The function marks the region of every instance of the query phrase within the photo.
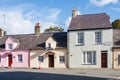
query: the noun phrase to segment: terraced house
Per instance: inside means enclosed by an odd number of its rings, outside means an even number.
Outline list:
[[[36,23],[35,28],[35,33],[33,34],[12,35],[5,35],[5,30],[4,32],[1,28],[0,31],[0,67],[4,67],[23,68],[73,68],[120,68],[120,29],[113,29],[113,28],[110,23],[110,18],[106,13],[90,14],[81,15],[77,15],[77,10],[74,8],[72,12],[72,19],[69,26],[68,31],[68,32],[45,33],[41,33],[41,27],[39,23]]]
[[[69,68],[112,68],[113,54],[112,55],[113,39],[113,30],[109,20],[110,18],[106,13],[92,14],[81,15],[77,15],[77,13],[76,9],[73,9],[72,14],[72,19],[70,25],[68,29],[68,49],[69,57],[68,55]]]
[[[120,29],[114,29],[111,25],[110,21],[110,17],[105,13],[91,14],[81,15],[77,15],[77,10],[74,8],[72,12],[72,19],[68,29],[68,37],[67,41],[68,55],[68,64],[69,68],[114,68],[112,69],[120,68]]]
[[[66,68],[67,66],[67,61],[66,57],[67,53],[67,34],[66,32],[58,33],[40,33],[40,26],[38,22],[35,27],[35,32],[34,34],[30,34],[14,35],[4,35],[0,37],[0,67],[5,67],[22,68],[47,68],[51,67],[56,68]]]

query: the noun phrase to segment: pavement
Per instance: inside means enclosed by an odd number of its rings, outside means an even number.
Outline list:
[[[52,68],[46,69],[14,69],[0,68],[0,76],[0,80],[5,80],[1,78],[2,76],[3,78],[2,74],[4,73],[8,75],[8,73],[18,73],[16,74],[20,73],[20,75],[24,73],[34,74],[35,73],[44,74],[48,74],[53,76],[53,74],[57,76],[64,75],[71,77],[72,75],[72,78],[66,79],[64,80],[80,80],[81,77],[81,80],[87,80],[91,78],[91,80],[96,80],[95,78],[100,78],[98,79],[97,80],[120,80],[120,69],[56,69]],[[75,79],[78,77],[79,77],[79,79]],[[38,79],[34,79],[33,80],[37,80]],[[62,80],[64,79],[63,77]],[[42,79],[45,80],[47,79]],[[32,80],[32,79],[31,77],[31,80]],[[48,79],[50,80],[50,78]],[[11,80],[13,80],[12,78]],[[22,80],[24,80],[23,78]],[[51,80],[53,80],[52,78]]]

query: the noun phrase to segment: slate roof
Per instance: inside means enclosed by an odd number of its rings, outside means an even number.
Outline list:
[[[111,18],[105,13],[101,13],[97,14],[93,14],[79,15],[75,16],[77,17],[72,18],[71,22],[69,26],[68,30],[72,30],[85,29],[96,29],[107,28],[111,28],[112,27],[109,20]]]
[[[49,37],[53,37],[53,38],[57,43],[57,48],[67,48],[67,33],[66,32],[63,32],[59,33],[42,33],[38,36],[37,36],[33,34],[16,35],[7,35],[3,37],[0,37],[0,49],[5,49],[5,41],[6,41],[8,37],[12,37],[14,39],[19,41],[19,45],[17,46],[15,50],[18,49],[16,50],[21,49],[45,49],[45,42]]]
[[[113,47],[120,47],[120,29],[113,29]]]

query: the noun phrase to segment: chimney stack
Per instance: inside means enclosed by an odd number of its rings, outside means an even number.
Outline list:
[[[39,36],[40,34],[40,23],[38,23],[40,22],[36,23],[35,28],[35,35]]]
[[[4,30],[0,28],[0,37],[1,37],[5,36],[6,32],[5,30],[4,32]]]
[[[77,15],[77,9],[75,8],[73,8],[72,13],[72,18],[76,17]]]

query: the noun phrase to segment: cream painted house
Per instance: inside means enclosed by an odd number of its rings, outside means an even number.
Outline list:
[[[38,31],[36,36],[37,38],[34,39],[35,42],[30,42],[35,44],[31,45],[35,47],[31,48],[30,53],[30,68],[52,68],[50,67],[55,68],[66,68],[67,66],[67,34],[66,32],[48,33],[39,33],[40,30],[35,30]],[[40,25],[39,27],[36,28],[39,29],[40,29]]]
[[[67,61],[65,57],[66,57],[66,48],[65,50],[61,50],[57,49],[59,50],[55,49],[57,50],[31,50],[30,55],[30,67],[33,68],[52,68],[50,67],[57,68],[66,68],[67,66],[66,60]]]
[[[113,68],[115,69],[120,68],[120,29],[114,29],[113,32],[113,50],[112,48],[113,52]]]

